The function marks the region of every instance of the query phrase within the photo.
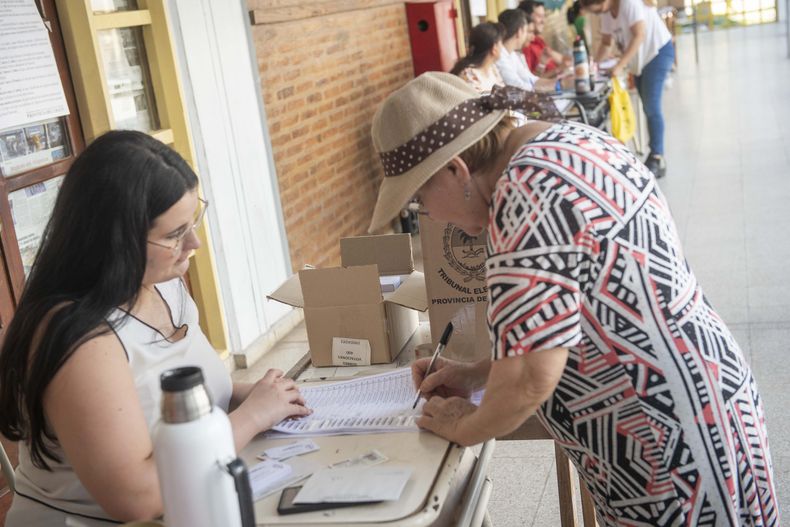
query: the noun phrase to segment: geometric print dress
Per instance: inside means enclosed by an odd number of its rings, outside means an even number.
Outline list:
[[[730,331],[708,302],[685,259],[668,205],[651,174],[621,142],[593,128],[578,123],[560,122],[525,144],[513,157],[495,189],[488,229],[487,279],[490,297],[488,320],[496,359],[561,347],[569,349],[568,360],[556,390],[537,412],[540,419],[574,464],[593,497],[600,526],[778,526],[780,521],[762,403],[751,371]]]

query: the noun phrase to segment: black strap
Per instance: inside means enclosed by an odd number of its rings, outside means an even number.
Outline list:
[[[119,525],[126,522],[117,521],[106,518],[102,518],[84,514],[71,511],[49,504],[39,499],[27,495],[17,490],[16,489],[15,494],[40,504],[48,508],[71,515],[104,522],[110,524]]]

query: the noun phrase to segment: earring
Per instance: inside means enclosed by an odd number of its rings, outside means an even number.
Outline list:
[[[464,192],[464,198],[467,202],[468,201],[471,199],[471,192],[468,186],[466,186]]]

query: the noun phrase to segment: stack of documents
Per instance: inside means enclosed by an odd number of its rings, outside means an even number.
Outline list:
[[[273,427],[273,431],[285,434],[294,434],[309,436],[417,431],[416,418],[421,415],[422,399],[415,409],[412,408],[415,393],[410,368],[401,368],[393,371],[352,380],[311,387],[300,387],[300,391],[305,399],[307,406],[314,411],[311,415],[296,419],[286,420]]]

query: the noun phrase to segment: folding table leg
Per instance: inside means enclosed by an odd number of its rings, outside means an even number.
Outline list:
[[[594,503],[590,494],[584,482],[579,477],[579,484],[581,496],[581,501],[583,524],[584,527],[597,527]]]
[[[569,459],[559,445],[555,441],[555,461],[557,473],[557,479],[559,495],[560,523],[561,527],[577,527],[576,514],[576,510],[574,498],[574,480],[572,476],[572,470]]]

